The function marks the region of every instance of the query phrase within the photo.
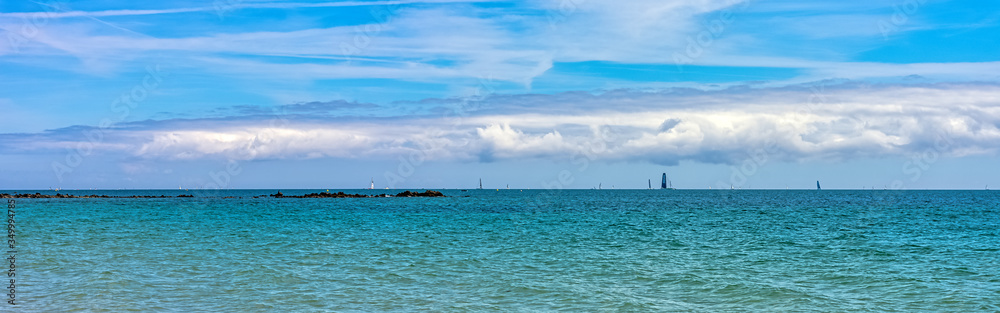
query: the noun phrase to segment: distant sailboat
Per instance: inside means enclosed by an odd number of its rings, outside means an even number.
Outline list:
[[[652,189],[651,186],[651,180],[652,179],[648,180],[648,189]]]
[[[817,180],[816,184],[817,188],[817,190],[821,190],[820,182]]]
[[[483,189],[482,184],[482,180],[480,177],[479,182],[479,188],[477,189]]]
[[[601,186],[602,188],[602,183],[599,183],[598,189],[600,190],[601,188],[602,190]]]
[[[661,185],[661,189],[669,190],[673,190],[674,189],[672,186],[672,182],[667,179],[666,173],[663,173],[662,176]]]
[[[509,184],[507,184],[506,187],[506,189],[510,189],[509,186]]]

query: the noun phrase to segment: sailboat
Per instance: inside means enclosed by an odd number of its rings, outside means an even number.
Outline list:
[[[651,180],[648,180],[648,189],[652,189],[651,186]]]
[[[482,180],[480,177],[479,184],[479,188],[477,189],[483,189],[482,184]]]
[[[820,182],[817,180],[816,184],[817,188],[817,190],[821,190]]]
[[[666,174],[667,173],[662,173],[661,189],[670,190],[674,190],[674,188],[672,186],[672,182],[668,181]]]

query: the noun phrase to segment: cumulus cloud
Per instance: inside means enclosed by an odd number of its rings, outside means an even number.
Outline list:
[[[476,129],[477,137],[485,145],[489,155],[486,159],[520,157],[539,157],[546,156],[551,157],[575,148],[569,144],[557,130],[549,133],[532,135],[526,134],[521,130],[513,129],[506,123],[501,124],[493,124],[486,127]]]
[[[654,92],[622,90],[600,94],[574,94],[498,96],[481,99],[480,110],[436,115],[375,117],[339,116],[326,105],[317,105],[312,115],[233,116],[221,119],[148,121],[120,125],[106,133],[92,149],[105,154],[147,159],[300,159],[328,157],[354,159],[390,159],[411,154],[424,159],[469,162],[534,159],[566,160],[581,155],[610,162],[624,161],[672,164],[684,160],[712,163],[739,163],[752,153],[767,153],[770,158],[792,161],[829,160],[907,156],[932,150],[946,156],[995,155],[1000,147],[1000,86],[990,84],[876,85],[847,83],[825,86],[820,84],[758,89],[736,88],[713,91],[663,90]],[[35,134],[4,134],[5,150],[26,153],[33,151],[71,149],[89,141],[80,134],[101,129],[90,127],[75,127]],[[548,103],[535,109],[522,107],[524,101]]]

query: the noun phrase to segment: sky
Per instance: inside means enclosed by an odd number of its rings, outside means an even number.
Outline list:
[[[666,172],[675,188],[812,189],[819,180],[825,189],[981,189],[1000,186],[1000,3],[993,1],[900,0],[896,1],[670,0],[603,1],[599,0],[499,1],[482,0],[272,1],[240,0],[140,2],[130,1],[8,1],[0,5],[0,189],[349,188],[470,188],[491,188],[533,189],[646,188]]]

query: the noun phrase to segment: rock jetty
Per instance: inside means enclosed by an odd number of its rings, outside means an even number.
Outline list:
[[[53,198],[60,199],[95,198],[172,198],[174,197],[164,195],[156,196],[142,196],[138,195],[124,196],[92,195],[84,195],[80,196],[72,195],[67,195],[58,193],[54,195],[49,195],[37,193],[31,194],[20,194],[16,193],[12,195],[4,193],[5,194],[0,194],[0,198],[17,198],[40,199],[49,199]],[[178,195],[177,198],[193,197],[193,195]]]
[[[406,191],[394,195],[388,194],[367,195],[361,194],[347,194],[343,192],[332,193],[328,192],[313,193],[302,195],[285,195],[279,191],[276,194],[255,196],[252,198],[263,198],[267,197],[280,198],[371,198],[394,197],[446,197],[442,192],[431,190],[426,190],[422,192]],[[163,195],[157,196],[133,195],[127,196],[91,195],[70,195],[57,193],[56,195],[36,193],[32,194],[8,194],[4,193],[0,195],[0,199],[6,198],[31,199],[100,199],[104,198],[125,199],[175,198],[194,198],[194,195],[187,195],[167,196]],[[243,197],[227,196],[222,199],[234,199]]]

